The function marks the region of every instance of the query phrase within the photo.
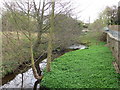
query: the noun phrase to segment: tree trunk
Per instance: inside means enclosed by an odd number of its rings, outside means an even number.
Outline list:
[[[41,16],[39,15],[40,11],[40,8],[36,9],[36,7],[35,3],[34,3],[36,14],[38,26],[37,27],[38,30],[37,39],[35,43],[33,48],[34,54],[35,57],[39,57],[37,56],[38,50],[38,49],[42,49],[39,47],[41,43],[41,39],[43,39],[41,37],[43,32],[42,31],[43,22],[44,12],[45,2],[43,2],[42,12]],[[39,63],[36,63],[35,66],[37,70],[38,75],[41,75],[41,69],[40,71]]]
[[[33,73],[35,78],[39,80],[43,78],[42,77],[40,74],[40,77],[36,69],[34,60],[33,53],[32,41],[30,41],[30,48],[31,60],[32,67]]]
[[[47,68],[46,66],[47,72],[50,72],[50,65],[52,57],[52,45],[53,37],[54,23],[54,10],[55,4],[54,0],[52,0],[52,11],[50,21],[50,26],[51,26],[49,30],[49,37],[48,46],[48,50],[47,63]]]

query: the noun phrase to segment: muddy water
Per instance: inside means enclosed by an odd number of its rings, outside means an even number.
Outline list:
[[[34,86],[34,84],[37,80],[34,78],[33,73],[31,67],[29,70],[22,74],[18,74],[14,79],[8,82],[2,86],[0,86],[0,90],[2,88],[22,88],[20,87],[25,88],[33,88]],[[74,45],[67,48],[73,50],[80,49],[84,49],[87,47],[83,45]],[[44,59],[39,65],[42,71],[46,66],[47,62],[47,59]]]

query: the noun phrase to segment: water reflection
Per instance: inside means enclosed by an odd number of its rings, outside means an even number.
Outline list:
[[[5,88],[33,88],[35,83],[39,83],[38,82],[36,78],[35,80],[33,73],[32,68],[30,69],[24,73],[20,74],[17,75],[14,79],[9,82],[7,82],[7,83],[0,87],[0,89]],[[79,49],[84,49],[87,47],[83,45],[73,45],[67,48],[70,49],[76,49],[74,50]],[[47,62],[47,59],[44,59],[39,65],[41,69],[42,72],[43,70],[46,66]],[[38,85],[36,84],[37,86],[38,89],[40,87],[39,84]],[[43,75],[43,72],[42,73]]]
[[[30,69],[24,73],[23,72],[23,76],[22,78],[22,74],[18,74],[14,79],[0,87],[1,88],[22,88],[20,87],[27,88],[33,88],[34,84],[37,80],[36,78],[35,80],[33,73],[32,68]],[[43,63],[40,63],[41,70],[43,70],[45,68],[47,60],[46,59],[41,62]],[[38,87],[39,87],[39,86],[38,85]]]

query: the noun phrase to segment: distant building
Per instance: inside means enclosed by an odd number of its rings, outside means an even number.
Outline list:
[[[88,32],[90,30],[86,29],[84,30],[81,31],[83,32]]]

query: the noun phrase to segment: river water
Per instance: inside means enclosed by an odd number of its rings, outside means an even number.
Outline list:
[[[2,86],[0,86],[0,89],[5,88],[22,88],[20,87],[25,88],[33,88],[34,87],[34,83],[37,81],[34,77],[32,70],[32,68],[29,69],[29,70],[22,74],[18,74],[14,79],[8,82]],[[76,49],[74,50],[79,49],[84,49],[87,47],[83,45],[73,45],[67,48],[70,49]],[[46,66],[47,62],[47,59],[44,59],[39,65],[42,71]]]

